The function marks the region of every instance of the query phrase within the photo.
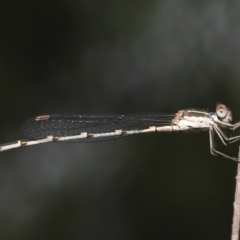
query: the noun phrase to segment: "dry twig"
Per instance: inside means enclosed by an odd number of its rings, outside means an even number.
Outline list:
[[[232,231],[231,240],[239,240],[239,233],[240,215],[240,163],[238,165],[237,172],[236,181],[235,198],[233,206],[234,206],[233,221],[232,227]],[[239,148],[238,161],[240,162],[240,146]]]

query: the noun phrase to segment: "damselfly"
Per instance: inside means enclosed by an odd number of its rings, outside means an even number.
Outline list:
[[[240,135],[228,137],[225,131],[227,129],[233,133],[235,129],[240,128],[240,123],[232,124],[232,113],[224,104],[217,104],[216,111],[212,112],[205,110],[191,109],[181,110],[174,114],[156,113],[135,114],[123,115],[46,115],[38,116],[27,121],[22,127],[22,131],[29,139],[17,141],[0,145],[0,151],[8,150],[20,147],[50,142],[76,142],[81,143],[114,139],[140,133],[155,132],[177,132],[182,131],[205,130],[209,130],[210,146],[210,151],[212,155],[225,157],[238,162],[238,158],[229,156],[217,150],[215,145],[213,136],[215,132],[224,145],[228,145],[239,140],[240,140]]]

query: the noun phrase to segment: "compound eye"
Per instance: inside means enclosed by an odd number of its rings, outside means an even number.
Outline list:
[[[219,118],[222,119],[226,117],[228,113],[228,108],[223,104],[218,104],[216,108],[216,113]]]

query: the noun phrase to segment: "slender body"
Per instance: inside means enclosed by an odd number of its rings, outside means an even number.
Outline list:
[[[239,140],[240,140],[240,136],[229,137],[224,133],[223,129],[228,129],[232,131],[240,127],[240,123],[231,124],[232,118],[232,113],[224,104],[218,104],[215,112],[211,112],[204,110],[191,109],[181,110],[174,114],[164,114],[160,113],[156,114],[152,113],[125,115],[46,115],[38,116],[29,120],[23,125],[22,129],[23,133],[30,139],[22,140],[0,145],[0,151],[3,151],[19,147],[51,142],[87,142],[100,141],[114,139],[134,134],[152,132],[168,132],[200,130],[208,130],[210,139],[210,150],[211,154],[228,158],[237,162],[237,158],[229,156],[215,149],[213,134],[216,133],[225,146]]]

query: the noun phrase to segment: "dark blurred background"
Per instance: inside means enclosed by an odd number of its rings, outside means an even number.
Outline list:
[[[0,8],[0,97],[1,107],[0,130],[0,143],[25,138],[21,133],[21,126],[28,118],[43,114],[81,114],[163,112],[173,113],[181,109],[192,107],[215,109],[216,103],[220,101],[231,107],[235,121],[240,120],[239,100],[240,78],[240,2],[228,0],[214,1],[138,0],[104,0],[58,1],[2,0]],[[196,133],[142,134],[118,140],[87,144],[44,144],[0,153],[0,239],[28,240],[33,239],[122,239],[126,240],[145,239],[230,239],[236,168],[237,164],[232,161],[210,155],[208,132]],[[237,145],[231,154],[237,154]]]

